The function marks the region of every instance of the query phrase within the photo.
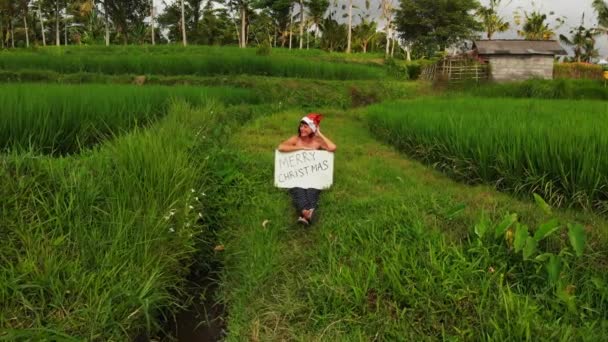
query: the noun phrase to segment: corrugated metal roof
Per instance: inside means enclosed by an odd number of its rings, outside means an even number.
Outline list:
[[[530,54],[537,55],[567,55],[567,53],[557,41],[553,40],[478,40],[473,42],[473,49],[476,49],[479,55],[526,55]]]

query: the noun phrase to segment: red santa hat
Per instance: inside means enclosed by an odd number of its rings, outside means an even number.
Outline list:
[[[315,134],[320,124],[320,122],[323,117],[321,114],[313,113],[309,113],[301,119],[301,122],[303,122],[307,124],[311,129]]]

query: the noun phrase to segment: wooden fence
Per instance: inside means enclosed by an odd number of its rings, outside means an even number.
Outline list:
[[[451,57],[442,60],[434,64],[424,67],[419,78],[426,80],[434,81],[435,80],[442,79],[452,83],[472,81],[478,82],[488,80],[489,76],[489,68],[487,64],[483,64],[468,58]]]

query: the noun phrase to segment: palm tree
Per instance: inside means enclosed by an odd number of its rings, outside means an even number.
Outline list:
[[[315,26],[316,36],[318,37],[323,25],[325,14],[330,4],[329,0],[308,0],[305,4],[308,9],[309,15],[311,21]]]
[[[368,22],[363,18],[360,24],[356,26],[353,31],[357,41],[362,49],[363,53],[366,53],[369,44],[374,38],[377,34],[377,23],[373,21]]]
[[[549,40],[553,38],[555,34],[554,29],[549,28],[549,24],[545,22],[547,19],[547,15],[535,10],[529,14],[526,11],[525,16],[525,22],[522,28],[522,30],[518,30],[518,34],[523,37],[527,40]]]
[[[483,26],[487,34],[487,38],[491,40],[494,34],[507,31],[510,27],[509,22],[505,22],[502,18],[498,16],[497,9],[501,2],[501,0],[490,0],[489,7],[481,7],[477,10],[476,14],[481,20]]]
[[[592,5],[597,14],[597,17],[599,25],[606,29],[608,29],[608,3],[604,0],[593,0]]]
[[[597,49],[595,49],[595,36],[599,35],[601,32],[596,30],[596,29],[584,27],[584,12],[581,19],[581,24],[577,27],[570,30],[570,38],[563,35],[559,36],[561,42],[572,47],[575,55],[574,58],[579,62],[588,62],[593,58],[597,56]]]

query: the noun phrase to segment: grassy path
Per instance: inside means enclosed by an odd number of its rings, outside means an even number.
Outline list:
[[[560,297],[560,290],[549,293],[532,270],[519,268],[515,262],[497,263],[490,251],[470,242],[472,228],[479,220],[482,209],[492,220],[499,220],[508,212],[518,212],[521,222],[533,227],[549,218],[533,204],[521,202],[484,186],[472,187],[454,182],[422,165],[411,161],[370,137],[364,122],[354,113],[327,111],[322,130],[338,144],[335,162],[335,185],[321,197],[319,222],[311,228],[297,227],[288,194],[273,187],[273,150],[280,141],[293,134],[302,113],[288,112],[264,118],[249,125],[235,136],[229,147],[240,152],[224,163],[232,165],[231,178],[241,180],[224,200],[228,207],[229,225],[221,233],[220,242],[225,246],[221,296],[228,306],[228,340],[386,340],[450,338],[480,339],[589,338],[599,337],[608,327],[600,318],[606,313],[607,299],[583,295],[586,283]],[[563,222],[577,220],[597,232],[606,232],[606,222],[585,213],[556,213]],[[572,274],[562,280],[568,285],[582,271],[572,265]],[[606,256],[597,241],[588,248],[595,255]],[[542,247],[559,251],[563,244],[554,241]],[[575,310],[566,302],[573,296],[577,298]],[[602,282],[606,280],[594,262],[594,269]]]

